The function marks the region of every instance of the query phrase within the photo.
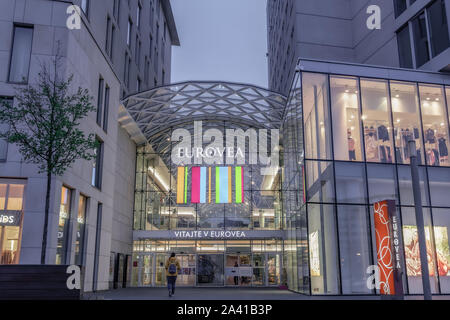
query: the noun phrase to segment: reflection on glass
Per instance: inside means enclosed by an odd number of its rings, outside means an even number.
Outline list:
[[[414,205],[414,199],[412,186],[411,175],[411,170],[409,166],[398,166],[398,178],[400,194],[400,203],[403,205]],[[429,199],[427,190],[427,186],[426,173],[424,168],[419,168],[419,172],[420,184],[421,193],[422,205],[429,205]]]
[[[408,145],[408,141],[413,140],[416,142],[417,154],[420,164],[424,164],[424,153],[422,147],[422,131],[420,127],[420,115],[418,99],[417,88],[415,84],[393,81],[391,84],[391,90],[392,108],[394,124],[394,134],[396,149],[395,148],[397,163],[401,163],[410,164],[410,157]]]
[[[82,265],[83,261],[84,246],[84,240],[86,221],[87,198],[81,194],[79,197],[78,211],[77,222],[77,230],[75,246],[75,264]]]
[[[311,282],[311,294],[339,294],[338,279],[338,273],[337,244],[334,205],[326,205],[312,204],[308,206],[308,218],[309,246]]]
[[[450,228],[450,209],[437,209],[433,208],[432,211],[433,216],[434,232],[434,236],[436,251],[438,274],[439,276],[441,293],[446,294],[450,293],[450,244],[449,240],[450,238],[449,234]]]
[[[362,116],[364,129],[365,153],[367,162],[393,163],[394,155],[392,136],[392,127],[390,123],[390,107],[388,99],[388,85],[386,80],[371,80],[361,79]]]
[[[365,170],[364,165],[357,163],[341,163],[335,162],[336,180],[336,184],[337,202],[342,203],[366,203],[367,198],[366,197]]]
[[[431,205],[433,206],[446,207],[450,207],[450,199],[449,195],[450,185],[450,170],[446,168],[428,168],[428,174],[429,184],[431,199]]]
[[[396,180],[395,167],[391,165],[375,164],[368,164],[367,167],[368,182],[369,194],[369,203],[372,204],[379,201],[388,200],[394,200],[398,201]]]
[[[422,103],[422,114],[425,148],[427,164],[431,166],[449,166],[450,164],[448,155],[449,141],[448,129],[443,90],[441,86],[421,84],[419,87],[421,103]]]
[[[56,264],[64,264],[66,259],[65,255],[66,255],[68,235],[68,222],[70,218],[71,202],[71,197],[72,191],[69,189],[63,186],[61,191],[61,195],[60,208],[58,230],[57,239],[56,260]]]
[[[307,198],[308,201],[319,202],[334,202],[335,198],[334,191],[333,166],[333,162],[315,161],[306,161]]]
[[[199,254],[197,257],[197,284],[200,286],[215,286],[224,284],[224,262],[223,255],[213,254]]]
[[[303,106],[304,126],[306,158],[313,159],[331,159],[331,140],[330,123],[328,99],[328,85],[327,76],[322,74],[317,74],[303,73],[302,77],[303,85]]]
[[[405,261],[407,270],[409,293],[412,294],[418,294],[423,293],[422,280],[422,274],[420,260],[420,255],[415,215],[415,209],[410,207],[402,207],[402,218]],[[430,209],[424,207],[423,211],[425,230],[427,253],[428,264],[430,280],[430,284],[432,293],[438,293],[438,286],[436,274],[435,251],[435,247],[434,242],[430,233],[431,229],[431,222]],[[440,229],[434,231],[440,233]]]
[[[342,290],[342,294],[370,294],[371,290],[367,286],[367,267],[373,264],[370,256],[368,226],[366,207],[362,206],[338,206],[338,223],[339,227],[338,232],[339,238]]]
[[[339,77],[333,76],[331,79],[331,99],[333,126],[334,156],[336,160],[358,161],[362,160],[362,143],[360,124],[359,97],[358,93],[359,91],[357,79],[348,77]]]

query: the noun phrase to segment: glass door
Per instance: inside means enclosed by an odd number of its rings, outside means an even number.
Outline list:
[[[195,286],[196,259],[194,254],[187,254],[185,255],[177,255],[176,257],[178,260],[180,264],[180,268],[181,268],[177,281],[177,285],[182,286]]]
[[[223,254],[199,254],[197,257],[197,286],[224,286],[224,258]]]
[[[267,272],[268,276],[267,283],[270,286],[275,286],[279,284],[280,282],[280,254],[276,253],[268,253],[267,256]]]
[[[226,257],[225,280],[225,285],[232,286],[238,286],[239,284],[239,255],[235,254],[227,254]]]
[[[155,285],[153,286],[162,287],[166,286],[166,278],[165,265],[167,258],[168,260],[169,255],[165,254],[156,254],[155,257],[156,266],[155,267]]]
[[[153,278],[154,274],[154,255],[152,254],[147,254],[140,256],[142,257],[142,261],[141,270],[142,277],[140,285],[141,286],[145,287],[152,286],[154,282]]]
[[[250,286],[252,285],[252,281],[253,271],[251,264],[251,254],[240,254],[239,257],[239,271],[240,285],[243,286]]]
[[[261,253],[262,254],[253,254],[252,260],[253,274],[253,286],[266,286],[266,279],[265,275],[266,275],[265,265],[266,255]]]

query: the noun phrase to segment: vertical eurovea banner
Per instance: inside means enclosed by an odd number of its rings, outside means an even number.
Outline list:
[[[401,259],[402,255],[401,234],[400,220],[396,208],[394,200],[386,200],[374,203],[374,223],[376,242],[377,263],[379,270],[380,295],[390,295],[403,296],[402,271],[402,264]]]

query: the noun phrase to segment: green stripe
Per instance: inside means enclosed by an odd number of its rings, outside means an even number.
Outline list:
[[[216,203],[220,203],[220,192],[219,187],[220,183],[219,182],[219,178],[220,174],[219,167],[216,167],[216,177],[215,181],[216,189]]]
[[[188,169],[189,168],[185,167],[185,179],[184,184],[185,182],[185,186],[184,193],[185,191],[184,198],[184,202],[187,203],[187,183],[188,173]]]
[[[242,178],[241,171],[242,173],[241,167],[236,167],[235,170],[235,189],[236,199],[236,203],[242,203]]]

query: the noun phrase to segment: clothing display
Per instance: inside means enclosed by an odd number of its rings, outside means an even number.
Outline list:
[[[387,129],[386,126],[382,125],[378,127],[378,139],[382,140],[383,142],[385,141],[389,141],[389,134]]]
[[[348,143],[349,159],[351,161],[355,161],[356,159],[355,142],[353,138],[349,137],[348,139]]]
[[[439,153],[441,157],[444,157],[448,156],[448,150],[446,142],[446,139],[442,138],[440,138],[438,139],[439,147]]]
[[[434,130],[430,129],[427,129],[425,132],[425,142],[428,143],[436,143],[435,133]]]
[[[366,157],[367,161],[389,163],[393,163],[392,154],[392,148],[390,144],[390,138],[389,131],[385,125],[381,125],[379,126],[365,126],[364,131],[365,146],[366,152]]]

